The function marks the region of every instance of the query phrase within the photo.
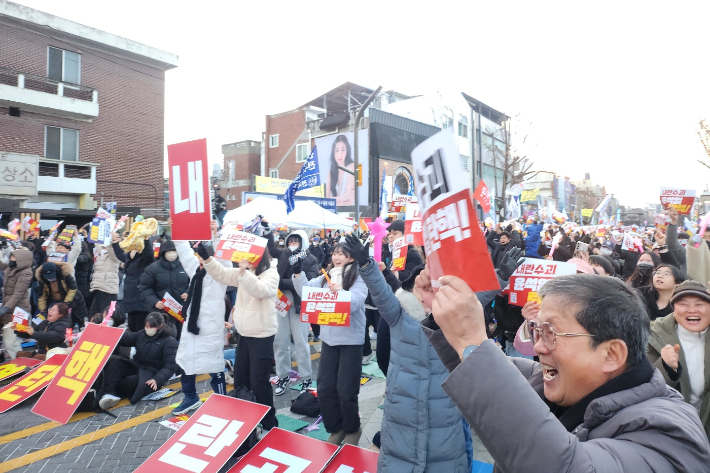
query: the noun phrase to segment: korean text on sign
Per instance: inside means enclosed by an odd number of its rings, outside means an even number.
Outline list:
[[[82,334],[81,338],[61,367],[59,372],[32,410],[31,412],[63,424],[67,423],[81,402],[95,380],[119,341],[124,331],[123,329],[93,324],[89,324]]]
[[[6,363],[0,364],[0,381],[4,380],[17,375],[25,371],[26,368],[31,368],[39,365],[41,361],[29,358],[16,358],[16,359]]]
[[[695,190],[662,187],[660,191],[660,200],[664,209],[673,208],[677,210],[679,214],[688,215],[690,214],[695,198]]]
[[[177,240],[211,240],[210,220],[211,222],[210,189],[208,183],[209,168],[208,167],[206,138],[183,143],[168,145],[169,195],[170,213],[173,223],[173,230],[172,239]]]
[[[15,326],[15,330],[19,332],[24,332],[26,333],[29,326],[30,314],[21,308],[20,307],[16,307],[13,313],[13,321],[16,325]]]
[[[576,274],[576,265],[571,263],[558,262],[528,258],[525,258],[524,264],[520,265],[510,279],[509,284],[509,302],[514,305],[523,306],[530,300],[534,299],[538,291],[550,280],[559,276]],[[530,293],[535,293],[531,298]]]
[[[245,260],[256,266],[261,259],[266,248],[267,242],[266,238],[260,237],[253,234],[237,230],[233,228],[224,228],[214,257],[235,262]]]
[[[166,312],[182,324],[185,320],[182,314],[183,305],[174,298],[166,291],[162,300],[164,307],[165,312]]]
[[[407,256],[408,246],[405,241],[405,237],[401,237],[396,239],[393,243],[391,271],[401,271],[405,269]]]
[[[421,212],[419,205],[414,203],[407,205],[405,213],[405,242],[409,245],[423,246],[424,244],[422,233]]]
[[[40,363],[42,364],[22,377],[8,385],[0,389],[0,413],[3,413],[34,395],[37,394],[48,385],[55,376],[68,355],[53,355],[49,360]]]
[[[278,314],[283,317],[287,315],[292,305],[292,301],[284,294],[283,294],[281,290],[277,290],[277,294],[276,309]]]
[[[328,325],[346,327],[350,327],[351,296],[351,292],[342,290],[334,293],[327,289],[312,287],[304,287],[301,300],[301,321],[311,323],[322,325]]]
[[[461,278],[475,291],[495,290],[500,287],[488,251],[486,242],[479,228],[478,220],[471,200],[469,187],[462,172],[456,137],[445,129],[426,140],[415,148],[411,153],[414,170],[418,199],[422,212],[422,223],[423,237],[432,284],[438,287],[440,276],[453,275]]]
[[[269,410],[268,406],[252,403],[223,395],[213,394],[166,443],[148,458],[135,472],[140,473],[183,473],[187,472],[198,473],[217,473],[236,451]]]

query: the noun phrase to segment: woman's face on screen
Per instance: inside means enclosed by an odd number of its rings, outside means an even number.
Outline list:
[[[342,142],[337,142],[335,148],[335,157],[336,163],[340,166],[344,166],[345,161],[347,153],[346,143]]]

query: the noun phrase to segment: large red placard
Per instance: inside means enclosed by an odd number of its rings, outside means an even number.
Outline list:
[[[36,366],[42,363],[42,361],[31,358],[16,358],[16,359],[6,363],[0,364],[0,381],[17,375],[24,372],[26,368],[31,368]]]
[[[210,191],[208,182],[209,168],[207,158],[207,150],[206,139],[202,139],[188,142],[170,145],[168,147],[169,187],[170,215],[172,219],[172,240],[208,240],[212,239],[210,226],[211,218]]]
[[[124,333],[123,329],[93,324],[88,325],[56,375],[31,411],[50,420],[66,424],[74,413],[103,368]]]
[[[276,472],[319,473],[332,457],[338,448],[336,445],[331,444],[302,435],[280,429],[274,428],[227,473],[254,472]]]
[[[346,327],[350,327],[351,296],[351,292],[342,290],[333,293],[327,289],[311,287],[307,286],[303,288],[301,302],[301,321],[314,324]]]
[[[237,450],[269,410],[268,406],[261,405],[222,395],[212,394],[209,398],[172,437],[143,463],[135,472],[140,473],[217,473]]]
[[[379,454],[378,453],[351,445],[345,445],[336,455],[331,462],[322,473],[376,473]]]
[[[45,361],[40,365],[22,377],[1,389],[0,390],[0,413],[3,413],[34,395],[37,394],[48,385],[55,376],[68,355],[57,354]]]

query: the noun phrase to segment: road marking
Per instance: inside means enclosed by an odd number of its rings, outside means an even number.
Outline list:
[[[4,444],[39,433],[44,432],[63,425],[57,422],[51,421],[42,424],[5,435],[0,437],[0,445]],[[98,413],[94,412],[82,412],[73,415],[67,424],[77,422],[81,420],[95,416]],[[123,399],[115,406],[108,410],[114,410],[129,404],[131,402],[127,399]],[[163,387],[166,388],[175,389],[181,387],[181,383],[176,383]],[[202,381],[209,378],[211,375],[201,375],[196,378],[196,382]]]
[[[315,353],[310,356],[311,361],[312,360],[315,360],[319,358],[320,358],[320,353]],[[297,361],[293,361],[292,363],[292,367],[296,367],[297,365]]]

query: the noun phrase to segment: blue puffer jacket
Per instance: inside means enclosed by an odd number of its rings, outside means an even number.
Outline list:
[[[527,227],[527,236],[524,238],[526,251],[525,252],[526,257],[540,258],[538,251],[541,239],[540,234],[543,230],[543,224],[532,224]]]
[[[426,317],[423,306],[412,293],[399,289],[395,295],[372,258],[368,265],[360,270],[360,274],[367,285],[375,305],[390,327],[391,335],[391,354],[388,372],[385,404],[381,435],[381,446],[377,472],[429,472],[455,473],[469,471],[461,414],[441,386],[448,376],[448,372],[427,339],[419,323]]]

